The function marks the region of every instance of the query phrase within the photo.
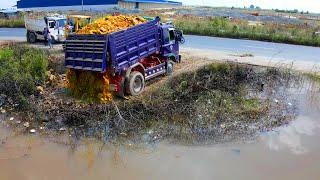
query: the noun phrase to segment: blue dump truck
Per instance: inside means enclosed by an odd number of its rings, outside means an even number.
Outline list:
[[[143,92],[146,83],[144,82],[161,75],[169,75],[173,72],[174,64],[181,62],[181,57],[179,54],[179,44],[184,42],[183,33],[175,28],[174,24],[168,23],[161,23],[159,16],[153,20],[132,27],[125,30],[119,31],[106,35],[72,35],[68,36],[65,46],[65,66],[70,69],[77,71],[92,71],[108,75],[110,83],[110,90],[121,96],[128,95],[136,96]]]

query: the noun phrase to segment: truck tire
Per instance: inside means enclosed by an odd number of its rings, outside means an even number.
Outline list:
[[[143,91],[145,87],[145,79],[141,72],[135,71],[130,74],[129,80],[126,85],[126,90],[129,95],[136,96],[140,95]]]
[[[170,60],[167,62],[166,69],[166,75],[170,76],[171,75],[173,74],[174,68],[174,62]]]
[[[36,34],[32,32],[28,32],[27,35],[27,39],[29,43],[36,43],[37,39],[36,35],[34,35]]]
[[[28,43],[30,43],[29,36],[29,31],[27,31],[26,35],[26,39]]]

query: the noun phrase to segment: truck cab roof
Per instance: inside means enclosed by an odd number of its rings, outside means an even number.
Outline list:
[[[51,16],[47,16],[49,17],[45,17],[49,20],[63,20],[61,19],[65,20],[67,18],[64,16],[57,17]]]

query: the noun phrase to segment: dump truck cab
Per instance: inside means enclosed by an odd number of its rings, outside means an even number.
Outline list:
[[[61,42],[65,41],[65,26],[66,22],[67,22],[65,17],[63,16],[59,17],[46,17],[44,18],[47,26],[51,34],[53,40],[57,42]],[[44,39],[46,38],[45,36]]]
[[[161,52],[162,56],[167,57],[171,60],[177,62],[181,61],[180,60],[179,51],[179,43],[177,36],[178,33],[176,32],[178,31],[172,23],[164,23],[160,25],[160,31],[162,44],[161,47]]]

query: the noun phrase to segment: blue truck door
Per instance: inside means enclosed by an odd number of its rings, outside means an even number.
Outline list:
[[[163,56],[169,57],[171,56],[175,56],[176,59],[179,53],[179,45],[177,41],[176,42],[175,33],[175,28],[171,27],[165,27],[162,29],[163,37],[163,43],[164,41],[162,48],[162,52]]]

